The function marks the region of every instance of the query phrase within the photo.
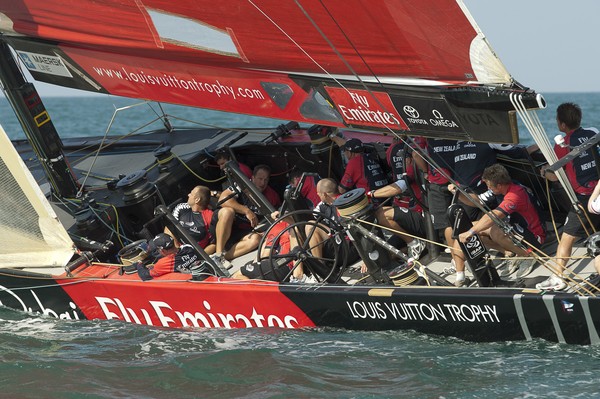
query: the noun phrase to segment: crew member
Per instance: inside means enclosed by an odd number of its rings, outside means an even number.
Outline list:
[[[195,280],[204,279],[210,275],[207,266],[200,258],[191,245],[187,244],[181,245],[178,249],[175,245],[174,238],[165,233],[160,233],[153,238],[149,244],[149,252],[158,252],[160,257],[157,262],[145,268],[141,263],[136,264],[138,274],[142,280],[146,281],[166,274],[175,272],[193,275]]]
[[[487,167],[497,163],[497,153],[501,153],[515,159],[526,159],[529,153],[536,151],[538,148],[536,144],[528,147],[493,143],[482,143],[466,141],[457,141],[454,153],[454,179],[463,189],[467,189],[476,194],[480,194],[488,190],[481,178],[483,172]],[[480,209],[472,203],[464,208],[472,221],[478,219],[481,215]]]
[[[315,178],[312,176],[305,176],[304,182],[300,191],[300,193],[307,201],[307,205],[309,209],[313,209],[320,201],[318,194],[317,194]],[[289,184],[290,188],[296,188],[300,182],[303,172],[297,169],[293,169],[289,174]]]
[[[366,153],[362,142],[358,139],[353,138],[344,142],[342,147],[345,155],[348,161],[344,174],[340,182],[339,187],[340,194],[355,188],[363,188],[366,192],[383,187],[388,184],[387,178],[381,166],[372,154]],[[344,139],[337,136],[331,139],[337,141],[343,141]]]
[[[488,208],[494,208],[489,212],[492,216],[486,214],[474,224],[472,228],[458,236],[459,242],[466,243],[473,236],[477,234],[487,248],[492,248],[502,251],[509,251],[525,259],[521,261],[519,267],[523,267],[522,275],[528,274],[535,264],[535,258],[527,259],[530,253],[521,247],[516,245],[513,241],[495,221],[504,219],[513,227],[515,232],[522,236],[526,243],[539,249],[546,239],[545,230],[543,226],[536,207],[525,187],[512,181],[508,172],[505,167],[499,164],[495,164],[485,169],[481,177],[487,187],[488,191],[478,196],[479,200]],[[464,266],[465,258],[457,241],[454,247],[454,257],[457,276],[454,284],[459,287],[465,285]],[[449,189],[454,192],[458,189],[454,185],[450,185]]]
[[[348,244],[348,251],[347,255],[340,251],[347,247],[337,243],[331,238],[337,234],[336,228],[341,227],[340,217],[333,203],[339,195],[339,190],[337,182],[330,178],[324,178],[317,183],[317,192],[321,200],[317,205],[313,212],[315,216],[320,222],[323,227],[316,227],[310,224],[306,225],[305,230],[306,236],[310,237],[309,241],[311,252],[315,258],[322,258],[333,259],[336,255],[336,251],[339,260],[343,259],[347,256],[347,263],[349,265],[357,262],[361,258],[357,250],[348,236],[344,235],[344,239],[346,239]]]
[[[386,159],[391,171],[392,181],[396,182],[400,180],[406,181],[410,186],[412,193],[415,197],[406,194],[406,192],[402,195],[396,195],[394,199],[394,204],[399,207],[415,210],[419,212],[423,210],[419,203],[423,202],[423,190],[417,180],[415,164],[413,160],[413,148],[405,144],[407,137],[394,137],[393,142],[386,151]],[[414,144],[424,149],[426,146],[425,140],[421,137],[412,138]]]
[[[554,148],[556,154],[559,159],[568,154],[572,147],[578,146],[598,134],[598,130],[594,128],[581,128],[582,111],[578,105],[573,103],[564,103],[558,106],[556,113],[556,119],[559,130],[565,134],[564,145],[556,144]],[[598,175],[592,150],[583,152],[564,166],[564,170],[580,204],[587,210],[590,196],[598,183]],[[594,214],[588,215],[593,225],[589,226],[585,217],[580,220],[580,215],[571,207],[565,221],[556,254],[556,261],[562,273],[568,259],[571,255],[573,245],[577,239],[585,236],[586,232],[595,232],[600,225],[600,215]],[[536,288],[544,290],[558,290],[566,288],[566,282],[558,275],[554,274],[545,281],[536,285]],[[559,180],[553,173],[549,173],[544,166],[541,174],[551,181]]]
[[[200,185],[193,188],[188,195],[187,202],[178,204],[173,210],[172,214],[179,222],[182,227],[187,230],[194,239],[207,253],[211,254],[215,251],[214,238],[210,231],[210,226],[213,215],[213,210],[209,209],[209,205],[211,193],[209,188]],[[165,232],[172,235],[166,228]]]
[[[220,201],[224,201],[220,209],[215,211],[211,223],[211,231],[216,239],[216,250],[212,259],[226,267],[230,266],[228,261],[250,252],[258,247],[262,235],[252,230],[258,226],[260,213],[255,203],[245,194],[235,187],[229,187],[221,193]],[[271,170],[268,165],[257,165],[254,169],[250,180],[255,186],[275,208],[281,206],[281,201],[277,193],[268,186]]]
[[[453,178],[454,162],[454,154],[456,150],[456,140],[436,139],[428,138],[426,141],[426,151],[430,161],[426,162],[417,150],[413,152],[413,158],[421,170],[427,173],[428,188],[427,197],[427,203],[433,226],[435,230],[442,233],[446,241],[448,248],[452,248],[454,244],[454,240],[452,237],[452,228],[449,220],[447,211],[452,203],[453,194],[448,191],[449,178]]]
[[[225,150],[219,150],[215,156],[215,161],[222,171],[225,167],[226,163],[231,160],[231,156],[229,152]],[[252,176],[252,169],[246,165],[240,162],[236,162],[238,167],[243,174],[250,179]]]
[[[416,260],[418,260],[426,246],[425,242],[415,237],[424,237],[426,234],[425,221],[422,211],[394,205],[394,206],[377,207],[375,215],[379,224],[390,229],[393,233],[397,235],[407,244],[408,256]],[[406,191],[408,185],[405,179],[401,178],[396,182],[379,189],[366,193],[371,199],[386,198],[399,195]]]

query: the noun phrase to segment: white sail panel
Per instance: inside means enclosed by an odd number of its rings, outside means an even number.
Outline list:
[[[470,52],[472,67],[478,82],[488,84],[510,84],[513,79],[501,61],[492,50],[484,36],[480,34],[475,37],[471,43]]]
[[[471,63],[477,82],[485,84],[510,84],[512,81],[512,77],[502,62],[493,50],[482,31],[462,0],[456,0],[459,6],[477,34],[472,40],[469,49],[469,55]]]
[[[66,265],[74,253],[74,244],[31,174],[14,148],[1,125],[0,127],[0,236],[2,240],[0,247],[0,267],[49,267]]]

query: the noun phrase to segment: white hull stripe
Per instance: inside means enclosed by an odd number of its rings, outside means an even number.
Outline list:
[[[521,300],[523,296],[522,294],[518,294],[513,296],[513,300],[515,305],[515,309],[524,335],[527,341],[531,341],[532,339],[524,314]]]
[[[555,295],[543,295],[543,300],[545,304],[552,321],[557,337],[559,343],[566,343],[564,336],[560,327],[554,305],[554,299]]]
[[[594,324],[591,314],[588,301],[590,297],[580,297],[580,302],[584,312],[586,321],[588,328],[590,338],[590,342],[592,345],[596,345],[600,343],[600,338]]]

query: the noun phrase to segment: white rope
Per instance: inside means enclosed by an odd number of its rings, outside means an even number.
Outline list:
[[[556,163],[558,159],[551,144],[544,128],[536,112],[530,111],[524,106],[522,94],[510,93],[510,100],[519,116],[523,122],[546,159],[550,163]],[[577,211],[577,205],[578,201],[575,193],[572,187],[569,183],[564,169],[562,167],[554,173],[563,187],[573,206]]]

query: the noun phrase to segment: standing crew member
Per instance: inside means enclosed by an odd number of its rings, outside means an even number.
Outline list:
[[[580,107],[573,103],[563,103],[557,107],[556,119],[559,130],[566,134],[563,146],[556,144],[554,148],[556,154],[559,159],[568,154],[571,148],[581,144],[598,134],[598,130],[594,128],[585,129],[581,127],[582,112]],[[596,169],[596,164],[591,150],[582,153],[564,166],[564,170],[580,204],[587,210],[590,196],[598,183],[598,175]],[[582,222],[587,224],[587,217],[580,217],[571,206],[563,227],[560,242],[557,248],[556,258],[561,274],[565,267],[567,260],[571,255],[573,245],[577,239],[585,236],[585,230]],[[560,276],[554,274],[545,281],[536,285],[536,288],[546,290],[560,290],[566,288],[566,284]],[[592,214],[589,216],[593,226],[587,226],[588,231],[596,231],[600,221],[600,215]],[[559,179],[552,173],[547,173],[546,168],[542,168],[542,175],[552,182]]]

